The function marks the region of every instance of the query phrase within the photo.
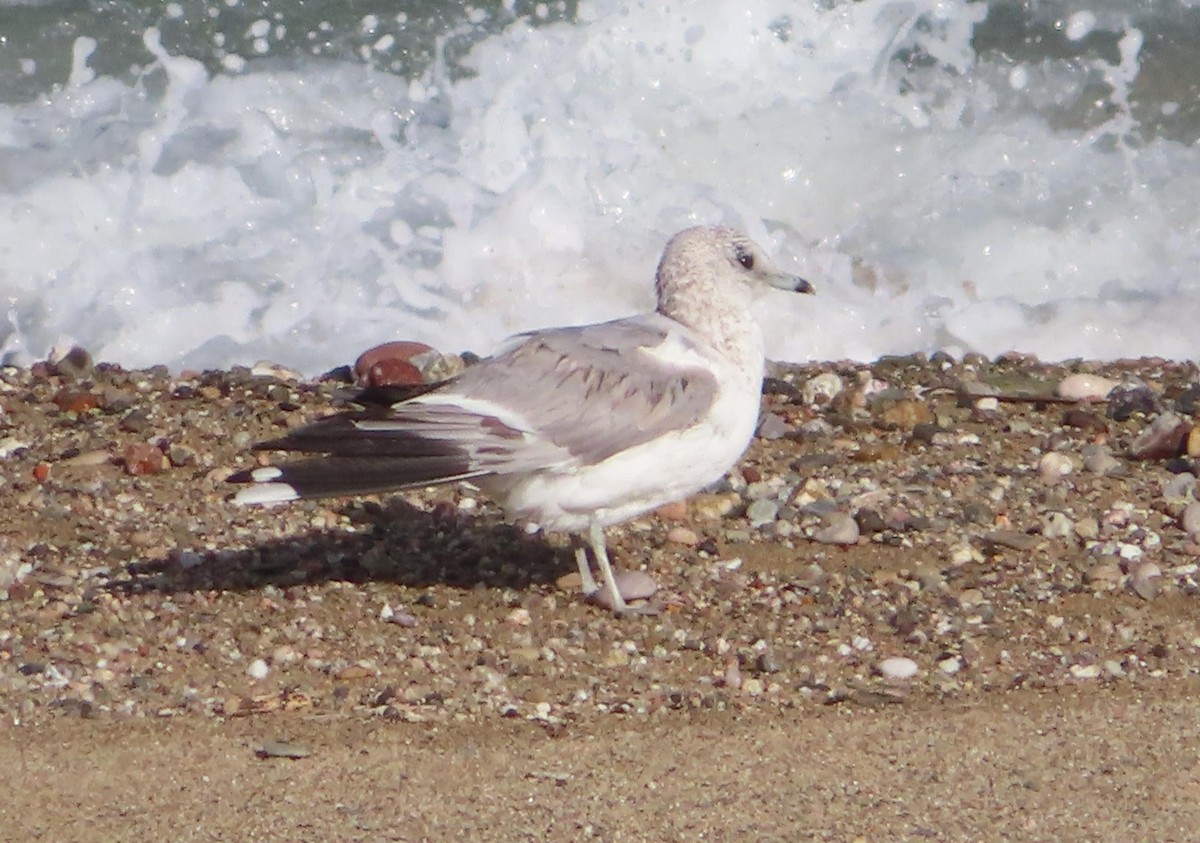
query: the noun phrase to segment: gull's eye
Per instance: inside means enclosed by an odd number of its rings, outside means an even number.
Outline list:
[[[741,247],[736,247],[736,258],[740,265],[747,270],[753,270],[755,261],[753,254]]]

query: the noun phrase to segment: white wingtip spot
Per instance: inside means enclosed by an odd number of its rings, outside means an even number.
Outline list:
[[[285,483],[261,482],[257,485],[249,486],[238,491],[233,498],[234,503],[240,505],[258,505],[278,503],[297,500],[299,496],[295,488]],[[276,470],[274,476],[279,476],[280,472]],[[254,480],[258,480],[256,475]],[[257,475],[258,471],[253,474]]]
[[[251,477],[255,483],[267,483],[276,480],[282,476],[282,471],[278,467],[268,466],[252,470]]]

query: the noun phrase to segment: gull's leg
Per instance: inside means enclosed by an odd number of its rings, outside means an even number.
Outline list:
[[[585,597],[590,597],[596,593],[599,588],[592,574],[587,556],[587,552],[585,547],[579,539],[579,537],[574,537],[575,551],[575,555],[581,579],[581,584]]]
[[[590,544],[605,586],[609,590],[611,597],[610,605],[614,613],[621,614],[626,612],[628,608],[619,590],[607,553],[603,528],[597,523],[593,522],[590,526],[589,533]]]

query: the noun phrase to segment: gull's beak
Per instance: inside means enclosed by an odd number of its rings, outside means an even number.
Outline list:
[[[807,294],[815,294],[815,289],[813,285],[805,279],[794,276],[780,274],[770,280],[771,285],[776,288],[792,292]]]

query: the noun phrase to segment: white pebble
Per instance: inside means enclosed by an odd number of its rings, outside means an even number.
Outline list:
[[[828,372],[816,376],[808,380],[802,388],[801,396],[805,404],[827,403],[840,393],[845,388],[841,377],[834,373]]]
[[[909,679],[915,676],[919,669],[915,661],[906,657],[891,657],[881,661],[878,666],[879,672],[884,678],[895,681],[901,681]]]
[[[1041,477],[1048,481],[1055,481],[1071,473],[1073,467],[1070,458],[1066,455],[1059,452],[1051,452],[1042,456],[1039,462],[1038,470]]]
[[[815,541],[826,544],[851,545],[857,543],[860,533],[859,527],[853,517],[844,513],[837,513],[830,516],[828,525],[816,531],[812,536]]]
[[[263,659],[259,658],[252,661],[247,668],[247,673],[252,679],[257,680],[265,679],[269,672],[269,667]]]
[[[0,458],[6,458],[21,450],[30,448],[30,443],[13,437],[7,437],[0,440]]]
[[[962,669],[963,665],[962,659],[958,656],[951,656],[939,662],[938,667],[940,671],[947,675],[955,675]]]
[[[518,607],[510,612],[506,618],[506,622],[515,626],[530,626],[532,619],[529,610],[522,607]]]
[[[1042,535],[1047,538],[1065,538],[1073,535],[1075,525],[1067,515],[1059,511],[1052,511],[1042,519]]]
[[[1078,401],[1089,400],[1103,400],[1118,386],[1117,382],[1097,375],[1081,373],[1077,373],[1068,376],[1058,383],[1056,393],[1059,397]]]
[[[1129,543],[1117,543],[1116,552],[1122,559],[1131,560],[1139,560],[1144,554],[1143,549],[1137,545]]]
[[[968,542],[964,541],[952,547],[949,551],[948,560],[952,566],[959,567],[974,562],[983,562],[985,558],[981,551],[974,547]]]

